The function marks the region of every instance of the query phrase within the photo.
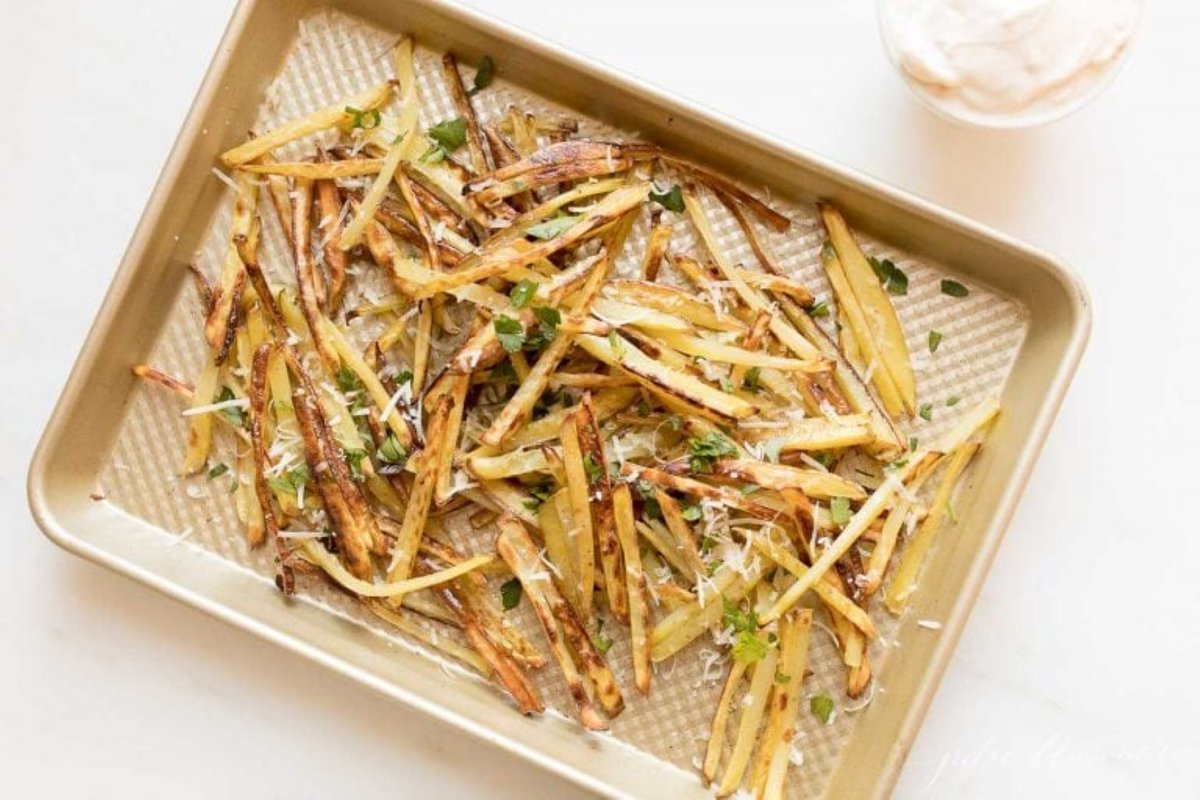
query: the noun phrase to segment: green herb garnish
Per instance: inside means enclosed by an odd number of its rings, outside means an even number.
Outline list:
[[[349,468],[350,476],[355,482],[361,482],[365,480],[365,476],[362,467],[362,463],[367,454],[365,450],[361,449],[345,449],[343,452],[345,459]]]
[[[405,464],[408,458],[408,452],[399,442],[394,433],[389,435],[378,448],[377,453],[379,460],[386,464],[401,466]]]
[[[618,358],[622,358],[625,354],[625,341],[615,329],[608,334],[608,340],[611,350]]]
[[[378,127],[381,123],[382,118],[381,113],[377,108],[373,108],[364,110],[350,106],[346,106],[343,111],[351,117],[350,129],[356,129],[371,130]]]
[[[228,466],[223,463],[218,463],[208,470],[207,475],[208,479],[211,480],[215,479],[228,472]]]
[[[957,298],[962,298],[969,295],[969,289],[959,282],[949,279],[943,279],[940,284],[942,293]]]
[[[683,196],[681,187],[677,184],[665,193],[661,193],[651,190],[649,194],[649,200],[656,202],[666,209],[678,213],[683,213],[685,210],[685,202]]]
[[[841,526],[847,525],[851,517],[849,498],[843,497],[834,497],[830,499],[830,508],[831,518],[834,524]]]
[[[919,410],[919,416],[926,421],[930,421],[932,418],[932,404],[926,403],[921,406]]]
[[[691,522],[699,521],[702,517],[702,511],[700,505],[687,505],[682,510],[681,515],[684,520]]]
[[[526,229],[526,234],[539,240],[547,240],[555,238],[570,228],[580,220],[579,216],[566,215],[552,218],[541,223],[536,224]]]
[[[593,484],[599,481],[604,474],[604,469],[595,459],[590,453],[583,456],[583,463],[588,483]]]
[[[498,339],[505,350],[511,353],[520,351],[523,347],[526,339],[523,327],[519,321],[504,315],[498,315],[493,320],[493,326]]]
[[[513,578],[506,581],[501,585],[500,590],[502,605],[505,610],[510,610],[516,607],[520,602],[522,595],[522,586],[517,578]]]
[[[526,307],[535,295],[538,287],[536,283],[527,279],[523,279],[514,286],[510,292],[509,297],[514,307],[518,309],[522,309]]]
[[[829,724],[834,712],[834,700],[827,695],[821,693],[810,698],[810,711],[815,716],[824,724]]]
[[[870,256],[869,261],[880,282],[889,293],[895,295],[907,295],[909,281],[907,275],[901,270],[889,259],[881,260]]]
[[[437,163],[443,160],[451,153],[464,145],[466,141],[466,121],[460,117],[438,123],[426,131],[426,135],[432,145],[421,157],[421,161],[428,163]]]
[[[828,316],[830,312],[829,307],[826,301],[817,301],[809,310],[809,315],[814,318],[823,318]]]
[[[234,406],[219,409],[219,413],[235,426],[240,428],[245,426],[245,415],[241,408]],[[227,386],[223,386],[217,397],[216,402],[221,403],[237,399],[233,391]]]
[[[705,434],[702,438],[693,438],[688,440],[690,469],[694,473],[711,473],[715,461],[720,458],[736,455],[737,449],[730,441],[716,431]]]
[[[495,70],[495,65],[493,60],[490,56],[484,55],[474,76],[472,88],[467,91],[467,96],[472,96],[488,86],[493,82]]]
[[[928,336],[928,349],[931,354],[936,352],[943,338],[943,334],[935,330],[930,330]]]
[[[752,393],[757,394],[761,392],[763,388],[761,381],[761,369],[758,367],[752,367],[746,371],[742,385],[743,388]]]
[[[755,663],[767,655],[768,644],[758,637],[758,620],[756,612],[742,610],[736,603],[723,596],[723,623],[726,628],[732,628],[735,635],[735,641],[732,648],[732,654],[736,660],[746,663]]]

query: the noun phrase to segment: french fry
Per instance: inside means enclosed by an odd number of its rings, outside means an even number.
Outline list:
[[[249,419],[254,465],[254,487],[262,513],[266,536],[273,542],[279,562],[276,583],[282,594],[289,595],[294,592],[294,576],[291,553],[279,537],[279,528],[265,477],[269,464],[263,428],[263,423],[268,396],[267,372],[272,353],[272,346],[264,343],[255,350],[252,364]]]
[[[718,797],[724,797],[733,793],[740,785],[747,769],[769,697],[775,681],[779,651],[773,648],[768,650],[762,660],[754,664],[749,688],[747,693],[748,701],[743,703],[739,718],[734,746],[723,777],[716,791]]]
[[[560,433],[562,447],[568,505],[570,510],[569,538],[575,543],[579,585],[579,614],[584,619],[591,619],[595,580],[595,560],[593,523],[590,506],[588,478],[584,463],[578,427],[578,415],[572,415],[563,421]]]
[[[589,696],[588,683],[604,711],[611,717],[619,714],[625,704],[613,675],[596,649],[578,617],[563,597],[553,577],[544,570],[535,546],[519,521],[507,514],[498,520],[500,531],[496,543],[497,551],[513,571],[531,602],[545,631],[552,650],[566,678],[582,723],[593,731],[607,729],[607,723],[594,707]],[[575,652],[581,666],[577,670],[570,650]]]
[[[856,483],[833,473],[743,459],[720,459],[714,463],[714,473],[743,481],[771,490],[798,489],[811,498],[824,499],[843,497],[854,501],[865,500],[867,495],[864,489]]]
[[[336,244],[344,229],[342,217],[342,203],[339,190],[333,181],[321,180],[315,184],[322,252],[328,275],[325,297],[325,308],[332,314],[340,307],[345,287],[348,255]]]
[[[377,583],[367,581],[349,573],[337,558],[315,540],[300,540],[300,548],[304,558],[319,567],[338,583],[360,597],[373,598],[386,598],[397,603],[399,598],[408,593],[444,584],[493,562],[495,557],[489,554],[477,555],[451,567],[414,578]]]
[[[185,475],[195,474],[205,467],[212,445],[212,416],[206,413],[195,413],[189,418],[186,450],[180,474]],[[213,404],[216,398],[219,380],[219,368],[215,363],[206,360],[191,396],[190,410],[196,411]]]
[[[582,616],[578,574],[578,565],[575,552],[563,522],[564,518],[570,518],[571,513],[566,489],[560,489],[539,506],[537,514],[540,528],[548,557],[561,573],[563,592],[571,606]]]
[[[978,442],[968,442],[955,449],[948,457],[948,461],[928,514],[904,549],[895,573],[885,595],[885,605],[891,613],[898,615],[903,612],[912,593],[915,589],[921,568],[940,528],[949,512],[954,492],[960,478],[979,448]]]
[[[870,525],[885,509],[895,494],[897,486],[901,486],[915,468],[915,463],[911,462],[894,470],[885,481],[862,505],[853,515],[835,539],[821,554],[804,576],[798,578],[768,611],[760,617],[760,622],[765,625],[777,619],[797,602],[853,545],[863,534]]]
[[[734,695],[749,665],[746,661],[733,660],[718,702],[710,729],[710,734],[701,770],[702,778],[705,786],[709,786],[715,778],[723,750]]]
[[[394,87],[388,82],[348,98],[344,102],[320,109],[223,153],[219,159],[228,167],[244,165],[288,143],[315,133],[346,123],[352,119],[352,114],[346,108],[354,108],[364,111],[377,108],[387,102]]]
[[[450,395],[444,395],[430,412],[427,428],[426,447],[423,451],[400,531],[393,546],[391,563],[388,569],[388,576],[390,581],[403,581],[411,574],[434,494],[441,462],[439,452],[440,448],[453,445],[446,441],[446,433],[454,401]]]
[[[864,414],[842,416],[816,417],[789,422],[786,428],[755,430],[749,431],[750,437],[761,440],[773,440],[778,444],[780,453],[799,451],[815,451],[835,449],[864,444],[872,441],[874,436],[869,417]]]
[[[824,361],[807,361],[798,359],[778,357],[748,350],[695,336],[667,331],[658,331],[658,338],[666,344],[688,355],[699,357],[712,361],[786,371],[813,372],[827,371]]]
[[[649,695],[652,671],[648,630],[650,626],[650,618],[645,575],[642,566],[635,528],[632,500],[628,484],[620,483],[613,490],[613,506],[615,514],[615,525],[623,556],[629,608],[628,613],[630,623],[636,687],[644,695]]]
[[[732,315],[718,315],[711,305],[703,302],[675,287],[630,280],[615,279],[608,282],[603,290],[605,295],[630,305],[656,310],[681,318],[693,325],[715,331],[744,331],[746,326]]]
[[[610,610],[621,623],[628,623],[630,611],[622,563],[622,547],[616,527],[613,487],[608,470],[608,460],[601,433],[595,415],[590,394],[584,393],[576,413],[576,429],[588,484],[588,502],[592,516],[592,526],[599,552],[606,594]]]
[[[859,248],[840,213],[828,205],[820,205],[820,211],[836,255],[836,261],[842,266],[851,294],[838,293],[840,303],[860,306],[865,327],[860,329],[855,325],[856,337],[870,359],[868,343],[876,350],[878,359],[877,370],[884,370],[891,377],[904,409],[911,413],[916,412],[916,385],[904,332],[893,305],[867,260]],[[823,263],[832,263],[822,254]]]
[[[653,491],[660,508],[666,526],[677,543],[683,562],[686,566],[685,572],[694,584],[700,577],[706,574],[707,568],[700,554],[699,544],[691,527],[684,518],[682,510],[676,500],[660,488],[655,487]]]
[[[813,590],[830,608],[834,609],[869,638],[874,638],[877,634],[877,630],[869,615],[841,591],[834,583],[821,580],[814,583]],[[755,550],[773,561],[798,578],[804,578],[810,570],[797,557],[788,552],[784,546],[770,537],[763,535],[751,536],[751,543]]]
[[[669,247],[673,226],[659,222],[655,222],[648,237],[646,248],[642,261],[640,273],[643,280],[651,283],[656,280],[663,257]]]
[[[770,740],[760,743],[761,760],[765,767],[760,780],[754,782],[764,800],[782,800],[784,793],[784,783],[790,761],[790,746],[797,734],[797,720],[803,697],[801,693],[806,670],[812,617],[812,610],[802,609],[796,613],[794,618],[781,623],[779,672],[787,679],[776,682],[772,692],[768,729],[771,733]]]

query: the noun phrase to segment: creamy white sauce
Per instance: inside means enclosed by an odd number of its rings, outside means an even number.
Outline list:
[[[1115,68],[1135,29],[1142,9],[1142,0],[881,0],[880,15],[884,38],[893,59],[909,81],[925,98],[956,116],[971,118],[1014,118],[1054,116],[1084,101]]]

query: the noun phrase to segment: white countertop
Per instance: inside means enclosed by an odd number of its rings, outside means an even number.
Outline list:
[[[735,4],[475,0],[475,6],[1064,256],[1081,271],[1094,297],[1095,329],[1088,353],[900,782],[897,797],[1200,796],[1200,693],[1194,672],[1200,664],[1200,544],[1193,461],[1200,449],[1200,254],[1192,244],[1200,221],[1199,7],[1177,1],[1151,4],[1132,57],[1117,81],[1096,103],[1066,121],[1033,132],[985,133],[950,127],[913,101],[884,58],[870,2]],[[63,2],[9,7],[0,37],[0,244],[0,376],[0,516],[7,546],[0,563],[0,762],[10,796],[347,797],[424,796],[509,798],[581,796],[567,785],[269,645],[57,550],[37,533],[23,498],[29,457],[221,34],[233,3]],[[686,30],[671,45],[653,36],[677,12]]]

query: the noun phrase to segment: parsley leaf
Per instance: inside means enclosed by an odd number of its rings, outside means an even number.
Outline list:
[[[936,352],[943,338],[943,334],[935,330],[930,330],[928,337],[928,349],[931,354]]]
[[[490,56],[484,55],[474,76],[472,88],[467,91],[467,96],[472,96],[488,86],[493,82],[495,70],[495,64],[493,60]]]
[[[220,409],[219,413],[235,426],[240,428],[245,426],[245,415],[241,408],[235,406],[231,406]],[[236,396],[228,386],[223,386],[217,397],[216,402],[221,403],[236,399]]]
[[[591,484],[598,482],[604,475],[604,470],[590,453],[583,456],[583,464],[586,474],[588,483]]]
[[[516,607],[520,602],[522,595],[522,586],[517,578],[512,578],[502,584],[500,590],[502,603],[504,610],[510,610]]]
[[[831,518],[834,524],[841,526],[847,525],[851,517],[849,499],[845,497],[834,497],[830,499],[830,506]]]
[[[682,511],[681,515],[684,520],[691,522],[699,521],[702,517],[702,511],[699,505],[686,505]]]
[[[968,296],[969,292],[968,288],[962,284],[956,281],[948,279],[943,279],[940,284],[941,292],[952,297],[961,298]]]
[[[725,627],[733,629],[736,639],[732,649],[732,654],[736,660],[747,663],[752,663],[760,660],[767,654],[768,644],[757,636],[758,624],[757,614],[752,610],[743,612],[738,604],[722,596],[723,604],[723,622]]]
[[[366,479],[362,469],[362,463],[367,454],[364,449],[346,449],[342,452],[348,465],[351,479],[357,482],[362,482]]]
[[[536,224],[526,229],[525,233],[529,236],[543,241],[555,238],[570,228],[580,220],[579,216],[564,215],[552,218],[541,223]]]
[[[219,463],[208,470],[207,475],[208,479],[212,480],[228,472],[228,466],[223,463]]]
[[[690,468],[693,473],[711,473],[715,461],[720,458],[736,455],[736,448],[728,439],[716,432],[709,432],[702,437],[689,439],[688,443],[690,459]]]
[[[520,351],[525,343],[525,335],[524,330],[519,321],[504,315],[498,315],[493,320],[493,327],[501,344],[506,351],[511,353]]]
[[[536,283],[527,279],[523,279],[512,288],[509,295],[514,307],[520,309],[525,308],[535,295],[538,287]]]
[[[961,397],[954,395],[947,399],[946,404],[948,407],[952,407],[956,405],[961,401]]]
[[[738,661],[748,663],[757,662],[766,656],[769,646],[755,634],[744,632],[738,634],[737,639],[732,648],[733,657]]]
[[[776,683],[783,684],[788,684],[791,680],[791,675],[781,672],[777,672],[775,678]]]
[[[421,160],[427,163],[436,163],[442,161],[452,152],[465,144],[466,140],[466,121],[460,117],[439,123],[426,130],[426,135],[432,144],[428,151],[421,156]]]
[[[377,455],[380,460],[386,464],[401,466],[405,464],[408,458],[408,454],[406,450],[399,442],[394,434],[389,434],[377,451]]]
[[[930,421],[932,418],[932,405],[928,403],[921,405],[919,412],[919,416],[926,421]]]
[[[552,307],[535,307],[533,311],[539,322],[537,337],[528,343],[535,346],[542,346],[554,340],[557,335],[557,329],[562,319],[560,310]]]
[[[881,283],[888,292],[894,295],[907,295],[909,281],[907,275],[901,270],[889,259],[882,260],[870,257],[870,263]]]
[[[810,698],[810,712],[820,720],[824,724],[829,724],[833,716],[834,710],[834,700],[827,695],[821,693]]]
[[[646,517],[650,519],[662,519],[662,511],[653,486],[648,481],[640,480],[635,485],[643,503],[643,512]]]
[[[364,110],[356,108],[352,106],[346,106],[343,112],[351,116],[351,120],[350,129],[356,129],[371,130],[378,127],[381,123],[382,118],[381,113],[377,108],[372,108]]]
[[[681,187],[676,183],[671,189],[664,193],[661,193],[651,190],[649,194],[649,199],[660,204],[665,209],[678,213],[683,213],[686,209]]]
[[[608,334],[608,340],[611,350],[618,358],[622,358],[625,354],[625,340],[619,334],[615,328]]]
[[[593,645],[600,654],[606,654],[614,643],[612,639],[602,632],[597,632],[593,638]]]
[[[826,301],[817,301],[809,310],[809,315],[814,318],[820,318],[827,317],[830,312],[829,307]]]
[[[752,367],[746,371],[742,385],[742,387],[753,394],[757,394],[761,392],[763,388],[761,381],[761,369],[758,367]]]
[[[300,488],[306,485],[311,478],[307,465],[302,463],[285,473],[270,480],[267,484],[275,490],[298,496]]]

